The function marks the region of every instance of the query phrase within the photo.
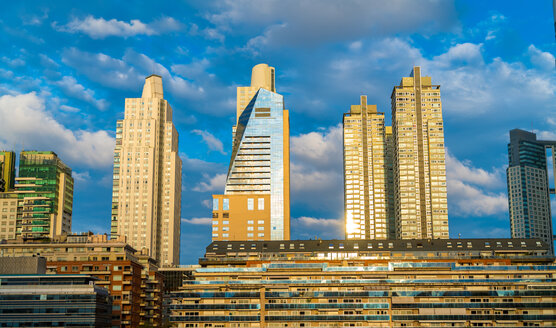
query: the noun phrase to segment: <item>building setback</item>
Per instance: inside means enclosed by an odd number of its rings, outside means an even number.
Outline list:
[[[394,156],[393,164],[395,189],[394,194],[395,205],[396,235],[398,239],[449,238],[445,158],[444,136],[440,90],[440,86],[432,84],[431,77],[421,76],[421,68],[415,65],[410,77],[403,77],[399,85],[394,87],[391,95]]]
[[[550,245],[553,254],[554,248],[550,201],[550,191],[546,155],[546,148],[552,148],[553,169],[555,165],[554,161],[556,141],[542,141],[536,139],[536,134],[522,130],[516,129],[510,131],[510,142],[508,146],[509,166],[507,170],[507,178],[509,210],[512,238],[540,238]]]
[[[238,87],[238,110],[237,125],[233,128],[234,134],[232,154],[223,195],[213,195],[213,211],[212,234],[213,240],[286,240],[290,238],[289,123],[289,111],[285,109],[283,96],[274,92],[274,68],[259,64],[253,68],[251,87]],[[241,108],[248,97],[250,100],[245,108]]]
[[[111,232],[113,239],[124,235],[130,244],[138,250],[147,249],[149,255],[159,261],[161,266],[179,265],[180,240],[181,190],[181,176],[182,162],[178,154],[178,133],[172,121],[174,112],[163,96],[162,78],[156,74],[146,78],[141,98],[125,98],[125,119],[117,121],[116,138],[116,145],[114,153],[114,169]]]
[[[552,278],[556,272],[555,258],[549,255],[547,244],[537,239],[428,239],[422,240],[308,240],[286,241],[217,241],[208,246],[192,281],[186,281],[181,290],[172,293],[171,322],[178,327],[371,327],[388,327],[551,326],[556,325],[556,284]]]

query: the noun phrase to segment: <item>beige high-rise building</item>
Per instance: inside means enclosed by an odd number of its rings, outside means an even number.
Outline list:
[[[233,128],[234,133],[232,154],[223,195],[213,195],[213,209],[212,236],[213,240],[289,240],[290,234],[289,127],[289,111],[284,108],[283,96],[275,92],[274,69],[266,64],[259,64],[252,69],[251,87],[237,87],[237,124]]]
[[[125,236],[128,243],[138,250],[149,249],[149,255],[159,261],[161,266],[169,266],[179,264],[180,243],[181,188],[182,161],[178,155],[178,133],[172,121],[172,109],[163,96],[162,78],[156,74],[146,78],[141,98],[125,98],[125,119],[117,121],[116,142],[114,157],[114,170],[111,233],[112,237]]]
[[[388,169],[386,129],[383,112],[377,112],[377,105],[367,105],[367,96],[361,96],[361,105],[352,105],[349,113],[345,113],[343,118],[344,154],[344,204],[346,223],[346,239],[387,239],[391,238],[389,233],[391,224],[387,209],[390,191],[387,191]]]
[[[399,86],[395,86],[391,95],[394,151],[394,170],[396,231],[399,239],[449,238],[444,139],[440,86],[432,84],[431,77],[421,76],[420,67],[416,66],[409,77],[403,77]]]

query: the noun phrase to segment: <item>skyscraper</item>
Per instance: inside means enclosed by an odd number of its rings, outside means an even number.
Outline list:
[[[151,256],[160,261],[161,266],[179,265],[181,198],[181,176],[182,162],[178,154],[178,133],[172,121],[172,109],[163,96],[162,78],[156,74],[146,78],[141,98],[125,98],[125,119],[117,121],[116,138],[116,145],[114,153],[114,170],[111,233],[112,237],[126,236],[128,243],[138,250],[148,249]]]
[[[8,191],[14,188],[15,180],[15,153],[12,151],[0,151],[0,192]]]
[[[415,65],[410,77],[403,77],[399,86],[395,86],[391,95],[394,154],[393,162],[394,172],[394,184],[396,188],[394,195],[397,239],[449,238],[444,139],[440,86],[431,84],[431,77],[421,76],[421,68]]]
[[[274,69],[265,64],[259,64],[253,68],[251,87],[238,87],[237,124],[234,128],[234,140],[231,159],[228,171],[224,195],[213,195],[213,240],[286,240],[290,238],[289,165],[289,112],[284,107],[283,96],[274,92]]]
[[[545,147],[551,147],[554,166],[554,161],[556,141],[545,141],[537,140],[536,134],[518,129],[510,130],[510,141],[508,145],[509,165],[507,169],[507,179],[510,221],[512,238],[538,238],[548,243],[553,254],[553,239],[550,200],[550,191]]]
[[[344,204],[346,223],[346,239],[387,239],[392,238],[389,233],[391,224],[387,210],[389,198],[388,194],[392,194],[392,190],[387,190],[388,175],[387,142],[384,113],[378,112],[376,105],[367,105],[367,96],[361,96],[361,105],[352,105],[349,112],[344,114],[343,120],[344,160]]]
[[[35,239],[52,238],[56,236],[69,234],[71,230],[74,182],[71,169],[59,159],[55,152],[48,151],[24,151],[20,152],[19,171],[15,186],[15,193],[19,196],[16,227],[16,237],[20,236],[24,239]]]

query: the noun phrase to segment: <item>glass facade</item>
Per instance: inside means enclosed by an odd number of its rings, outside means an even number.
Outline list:
[[[112,300],[106,289],[94,286],[92,282],[97,279],[87,276],[31,275],[11,276],[0,275],[0,327],[109,327],[111,322]]]
[[[284,145],[284,109],[283,96],[261,88],[241,114],[238,121],[232,155],[225,188],[225,194],[270,194],[270,240],[280,240],[284,239],[285,202],[284,157],[285,150]],[[249,207],[252,211],[254,207],[254,199],[249,198]]]
[[[19,172],[15,187],[19,197],[16,232],[16,236],[21,236],[25,239],[33,239],[52,238],[57,235],[67,234],[71,232],[71,222],[73,199],[73,181],[71,169],[60,160],[55,153],[47,151],[24,151],[20,153]]]
[[[512,237],[517,238],[539,238],[550,244],[553,254],[553,239],[550,198],[549,175],[548,177],[546,147],[551,147],[554,156],[554,146],[556,142],[537,140],[535,133],[515,129],[510,131],[510,142],[508,146],[509,167],[507,169],[507,178],[509,209]]]
[[[556,326],[556,265],[553,257],[548,254],[548,246],[539,240],[521,239],[437,240],[402,240],[378,241],[338,240],[322,241],[318,240],[239,242],[214,242],[209,246],[201,267],[196,269],[192,280],[186,281],[181,290],[171,293],[170,321],[178,327],[428,327],[507,327]],[[328,256],[318,259],[318,253],[340,253],[343,249],[345,255],[334,257]],[[488,256],[480,257],[488,251],[493,251]]]

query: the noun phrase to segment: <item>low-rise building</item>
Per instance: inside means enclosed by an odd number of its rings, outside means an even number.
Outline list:
[[[20,274],[18,275],[0,275],[0,327],[77,327],[84,328],[109,327],[111,319],[110,315],[112,303],[110,295],[107,290],[92,283],[97,279],[84,275],[42,275]]]
[[[206,254],[200,261],[201,267],[194,271],[194,280],[185,282],[181,290],[172,293],[171,322],[179,327],[439,327],[495,326],[514,327],[556,325],[556,265],[547,244],[538,239],[438,239],[434,240],[352,240],[244,241],[214,242],[207,247]]]
[[[138,254],[135,249],[122,240],[108,240],[106,235],[94,235],[90,233],[57,238],[49,243],[34,243],[12,240],[0,245],[0,257],[43,256],[47,261],[47,274],[87,274],[98,279],[94,284],[106,288],[113,297],[112,320],[112,327],[136,327],[143,323],[158,327],[162,322],[162,292],[163,276],[157,273],[158,266],[152,259],[145,255]]]

